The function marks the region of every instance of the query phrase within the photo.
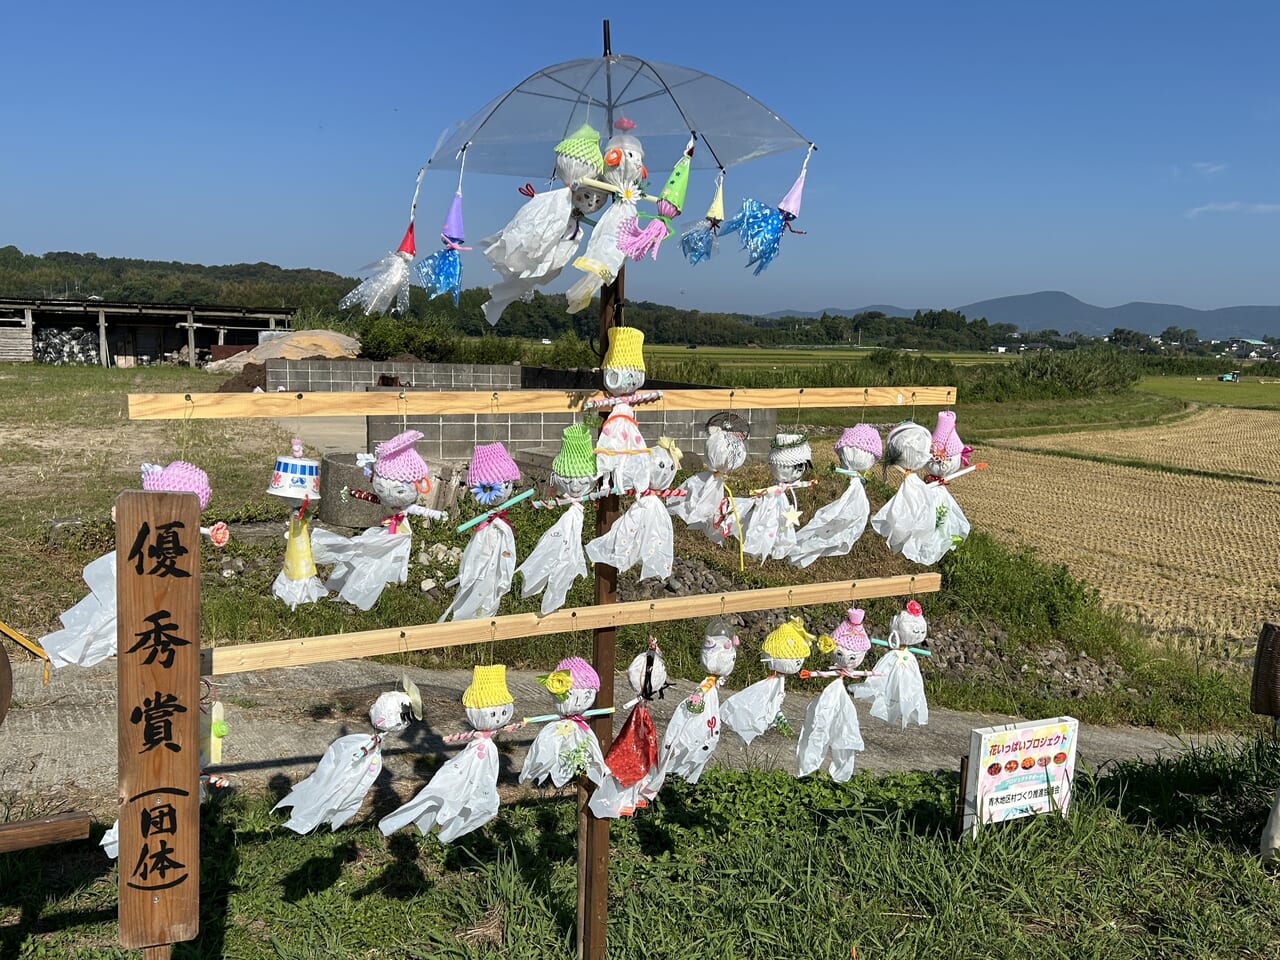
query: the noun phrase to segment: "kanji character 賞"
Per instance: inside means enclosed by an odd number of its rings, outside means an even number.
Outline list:
[[[190,552],[181,542],[178,532],[186,527],[181,521],[175,521],[161,525],[157,530],[154,543],[149,543],[151,532],[150,523],[143,521],[126,560],[134,564],[135,571],[140,575],[144,573],[145,560],[149,559],[155,561],[153,566],[146,571],[147,575],[190,577],[190,571],[177,567],[177,560]]]
[[[144,746],[141,752],[147,752],[162,744],[166,749],[176,752],[181,752],[181,745],[173,741],[172,717],[176,714],[187,712],[187,708],[179,703],[177,695],[169,693],[163,694],[157,690],[153,698],[145,698],[141,707],[134,707],[129,720],[134,724],[143,723],[143,738]]]
[[[178,624],[171,622],[162,622],[172,615],[168,610],[161,610],[144,618],[145,621],[151,624],[150,628],[134,635],[140,639],[126,652],[133,653],[146,647],[148,653],[142,663],[150,664],[159,659],[161,668],[170,668],[174,662],[175,647],[190,645],[189,641],[177,635]]]

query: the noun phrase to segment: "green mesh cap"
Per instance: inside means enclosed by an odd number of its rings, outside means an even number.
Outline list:
[[[558,143],[555,148],[555,152],[586,163],[593,167],[597,175],[603,174],[604,162],[600,146],[600,134],[588,124],[584,123],[575,132]]]
[[[594,446],[590,430],[584,424],[576,423],[564,428],[562,435],[562,447],[554,459],[551,466],[552,471],[563,478],[595,476],[597,468]]]
[[[660,199],[665,200],[676,208],[676,212],[682,212],[685,204],[691,160],[688,155],[683,155],[673,169],[660,195]]]

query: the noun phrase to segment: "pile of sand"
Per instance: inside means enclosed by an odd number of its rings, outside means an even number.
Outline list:
[[[207,369],[211,372],[237,374],[248,364],[261,364],[272,358],[297,359],[320,357],[325,358],[355,359],[359,354],[360,342],[356,339],[333,330],[304,330],[291,332],[258,345],[252,350],[240,353],[208,365]]]

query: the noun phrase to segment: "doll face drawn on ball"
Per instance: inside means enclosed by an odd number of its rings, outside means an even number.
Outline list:
[[[593,476],[575,477],[565,477],[553,472],[549,478],[550,485],[559,495],[576,499],[581,499],[591,493],[597,482],[597,478]]]
[[[418,490],[412,484],[386,478],[374,473],[372,481],[373,493],[378,496],[383,506],[398,510],[415,503],[418,496]]]
[[[876,459],[875,455],[853,446],[839,447],[836,452],[841,465],[844,469],[859,472],[865,472],[875,465]]]
[[[508,703],[490,707],[466,707],[465,711],[468,722],[474,729],[484,731],[495,730],[510,722],[514,713],[514,703]]]
[[[644,371],[631,368],[607,367],[604,371],[604,384],[607,392],[614,396],[623,396],[634,392],[642,386],[645,380],[645,375]]]
[[[731,627],[717,628],[713,626],[709,628],[705,636],[700,654],[700,662],[709,675],[722,676],[729,676],[734,668],[740,642],[738,636],[733,632]]]
[[[807,467],[807,462],[791,463],[780,463],[770,459],[770,471],[775,481],[780,484],[797,482],[801,479]]]
[[[923,617],[914,617],[904,614],[897,614],[891,624],[890,638],[891,642],[896,638],[900,646],[922,646],[927,638],[927,623]]]
[[[650,477],[649,486],[653,489],[668,489],[675,478],[676,472],[676,466],[669,450],[659,446],[651,447],[650,460]]]
[[[569,690],[564,700],[555,702],[555,712],[564,717],[576,715],[590,708],[594,702],[597,690],[589,688],[582,688],[574,687]]]
[[[765,666],[775,673],[786,675],[792,675],[797,673],[801,670],[804,660],[803,658],[776,658],[764,657]]]
[[[604,191],[597,188],[582,186],[578,186],[573,189],[571,196],[574,210],[583,216],[589,216],[599,211],[605,204],[608,194]]]
[[[852,670],[860,666],[865,658],[866,651],[857,651],[837,645],[832,652],[832,666],[837,669]]]

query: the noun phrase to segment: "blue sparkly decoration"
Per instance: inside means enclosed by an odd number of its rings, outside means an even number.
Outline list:
[[[749,253],[748,267],[755,264],[754,275],[759,275],[773,260],[779,252],[780,241],[785,228],[785,218],[779,210],[753,199],[745,199],[739,212],[724,223],[721,229],[722,234],[740,233],[742,248]]]
[[[422,286],[433,296],[447,292],[451,293],[454,305],[458,306],[462,280],[462,267],[458,250],[451,248],[445,248],[415,263],[415,270]]]
[[[709,260],[718,247],[718,243],[716,231],[718,226],[712,220],[704,219],[683,232],[680,242],[681,252],[692,266],[704,261]]]

